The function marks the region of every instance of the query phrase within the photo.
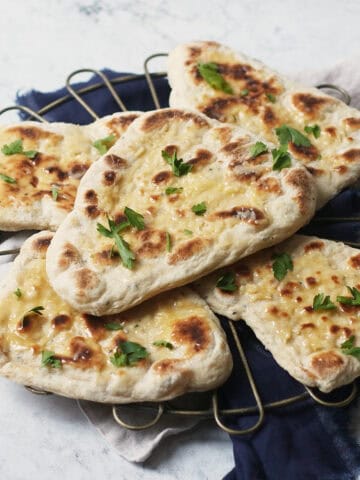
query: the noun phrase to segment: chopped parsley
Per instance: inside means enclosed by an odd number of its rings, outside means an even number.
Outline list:
[[[189,236],[193,234],[193,232],[192,231],[188,229],[184,229],[184,233],[187,235],[189,235]]]
[[[276,101],[276,96],[271,93],[267,93],[265,94],[267,98],[271,103],[275,103]]]
[[[112,134],[108,136],[97,140],[93,143],[93,145],[98,151],[101,155],[104,155],[112,146],[115,142],[117,137],[113,134]]]
[[[241,89],[240,94],[242,96],[247,96],[249,94],[249,90],[246,88],[242,90]]]
[[[219,278],[215,286],[221,290],[229,292],[233,292],[237,289],[235,272],[230,271],[228,272],[227,272]]]
[[[273,257],[274,263],[273,261],[272,267],[273,273],[275,278],[279,281],[283,280],[287,274],[288,271],[293,271],[293,262],[290,255],[287,253],[282,253],[278,254],[275,254]]]
[[[266,153],[268,152],[268,148],[263,142],[259,142],[259,141],[250,147],[250,154],[252,158],[254,158],[264,153]]]
[[[11,184],[13,184],[17,182],[16,179],[13,178],[4,174],[0,173],[0,179],[1,179],[5,182]]]
[[[352,296],[353,297],[337,296],[337,302],[341,303],[342,304],[353,306],[360,306],[360,291],[354,287],[353,288],[348,286],[347,287],[348,289]]]
[[[184,190],[183,189],[182,187],[167,187],[165,191],[165,192],[166,195],[170,195],[176,193],[180,193]]]
[[[182,159],[177,159],[177,154],[176,150],[172,155],[169,155],[164,149],[161,153],[163,158],[171,167],[174,175],[178,177],[184,176],[190,172],[192,168],[192,164],[186,163],[184,163]]]
[[[233,89],[229,83],[225,80],[219,71],[219,68],[217,64],[211,62],[209,63],[200,63],[197,65],[198,71],[201,76],[213,89],[222,91],[228,94],[232,94],[234,93]]]
[[[351,355],[355,357],[360,360],[360,347],[355,347],[354,345],[355,341],[355,337],[353,334],[348,340],[344,341],[341,345],[341,350],[343,354],[347,355]]]
[[[287,150],[287,147],[283,145],[278,148],[280,149],[273,149],[271,152],[273,159],[273,165],[272,169],[275,170],[282,170],[283,168],[287,168],[291,166],[291,157]]]
[[[207,208],[205,202],[201,202],[201,203],[193,205],[191,209],[196,215],[201,216],[206,212]]]
[[[110,357],[110,360],[113,365],[117,367],[132,366],[136,364],[139,361],[148,357],[149,353],[143,346],[135,342],[127,341],[120,341],[114,355]]]
[[[5,144],[1,149],[1,150],[3,154],[8,156],[16,154],[23,154],[29,158],[32,159],[36,156],[38,152],[34,150],[30,150],[26,151],[23,150],[23,143],[22,139],[19,139],[9,144]]]
[[[140,214],[128,207],[125,207],[124,212],[124,213],[128,220],[131,226],[135,227],[139,230],[143,230],[145,228],[144,217]]]
[[[164,347],[170,349],[168,350],[173,350],[174,348],[173,344],[167,341],[163,340],[160,340],[153,342],[153,345],[159,347]]]
[[[58,197],[58,193],[59,193],[58,187],[54,186],[53,186],[51,190],[52,194],[52,199],[56,202]]]
[[[28,311],[28,313],[32,312],[38,315],[42,315],[42,311],[46,309],[42,306],[37,306],[33,308]]]
[[[18,288],[13,292],[15,296],[19,299],[20,299],[22,295],[22,290],[21,292],[20,288]]]
[[[169,233],[167,231],[166,234],[166,249],[169,253],[171,250],[171,237]]]
[[[281,145],[286,145],[290,142],[292,142],[297,146],[309,147],[311,144],[310,140],[299,131],[293,128],[286,125],[282,125],[282,126],[275,129],[275,132]]]
[[[325,310],[331,310],[336,309],[336,305],[330,300],[330,296],[322,293],[319,293],[314,297],[313,302],[313,309],[314,311]]]
[[[112,238],[115,243],[122,261],[122,262],[126,268],[131,269],[133,268],[133,264],[135,260],[135,255],[131,250],[128,243],[125,241],[119,233],[130,225],[130,221],[125,221],[117,224],[112,220],[108,218],[108,229],[101,224],[97,222],[97,231],[102,235],[108,238]]]
[[[105,329],[110,331],[114,331],[123,330],[123,326],[118,323],[110,323],[112,322],[104,324]]]
[[[56,358],[55,353],[51,351],[44,350],[43,352],[42,350],[42,358],[41,360],[42,366],[48,366],[54,368],[61,368],[62,364],[60,359]]]
[[[320,126],[316,124],[312,125],[308,125],[304,127],[304,131],[308,134],[313,134],[313,135],[316,139],[320,137],[321,131]]]

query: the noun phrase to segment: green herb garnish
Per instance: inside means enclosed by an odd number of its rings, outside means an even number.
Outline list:
[[[184,233],[187,235],[189,235],[189,236],[193,234],[193,232],[192,231],[188,229],[184,229]]]
[[[42,315],[42,311],[46,309],[42,306],[37,306],[33,308],[28,311],[29,313],[31,312],[35,313],[39,315]]]
[[[360,304],[360,291],[354,287],[353,288],[348,286],[347,287],[348,289],[352,296],[353,297],[337,296],[337,302],[341,303],[342,304],[354,306],[359,306]]]
[[[282,170],[283,168],[287,168],[291,166],[291,157],[287,150],[287,146],[280,146],[279,149],[273,149],[271,152],[273,159],[273,170]]]
[[[169,253],[171,250],[171,237],[169,233],[167,231],[166,234],[166,249]]]
[[[166,195],[170,195],[176,193],[180,193],[184,190],[183,189],[182,187],[167,187],[165,191],[165,192]]]
[[[93,145],[98,151],[101,155],[104,155],[111,147],[114,144],[116,140],[116,135],[112,134],[108,136],[97,140],[93,143]]]
[[[123,330],[123,326],[118,323],[107,323],[103,325],[106,330],[114,331]]]
[[[56,202],[58,197],[58,193],[59,191],[57,187],[53,186],[51,190],[52,194],[52,199]]]
[[[147,358],[149,354],[145,348],[139,344],[135,342],[127,341],[120,341],[117,348],[116,352],[110,358],[111,363],[117,367],[132,366],[141,360]]]
[[[4,174],[1,174],[0,172],[0,178],[5,182],[11,184],[13,184],[17,182],[16,179],[13,178]]]
[[[360,347],[355,347],[354,345],[355,341],[355,337],[353,334],[348,340],[344,341],[341,345],[341,350],[343,354],[347,355],[351,355],[355,357],[360,360]]]
[[[49,366],[53,368],[61,368],[62,364],[60,359],[56,358],[54,352],[45,350],[46,351],[42,351],[42,358],[41,360],[42,366]]]
[[[320,293],[314,297],[313,302],[313,309],[314,311],[325,310],[331,310],[336,309],[336,305],[330,300],[330,296],[329,295],[325,296],[325,295],[326,294]]]
[[[14,294],[18,299],[21,298],[22,294],[22,290],[21,292],[20,288],[18,288],[13,292]]]
[[[201,203],[193,205],[191,209],[196,215],[201,216],[206,212],[207,208],[205,202],[201,202]]]
[[[316,124],[312,125],[308,125],[304,127],[304,131],[308,134],[313,134],[313,135],[316,139],[320,137],[321,131],[320,126]]]
[[[267,93],[265,94],[267,98],[271,103],[275,103],[276,101],[276,96],[271,93]]]
[[[275,278],[279,281],[283,280],[283,279],[286,275],[288,271],[293,271],[293,262],[290,255],[287,253],[282,253],[280,254],[275,254],[273,257],[274,263],[273,261],[272,267],[273,273]]]
[[[163,347],[167,348],[171,350],[175,349],[174,348],[173,344],[164,340],[161,340],[153,342],[153,345],[159,347]]]
[[[242,96],[247,96],[249,94],[249,90],[246,88],[242,90],[241,89],[240,94]]]
[[[264,153],[266,153],[268,152],[268,148],[263,142],[259,142],[259,141],[250,147],[250,154],[252,158],[254,158]]]
[[[219,278],[215,286],[221,290],[231,292],[235,291],[237,289],[235,272],[230,271],[228,272],[227,272]]]
[[[139,230],[143,230],[145,228],[144,217],[140,214],[128,207],[125,207],[124,212],[124,213],[128,220],[131,226],[135,227]]]
[[[130,250],[129,245],[122,237],[119,233],[126,228],[130,226],[130,222],[128,221],[121,222],[120,224],[117,224],[112,220],[108,218],[108,222],[109,230],[101,224],[97,222],[97,231],[102,235],[108,238],[112,238],[115,242],[122,261],[125,267],[131,269],[133,268],[133,264],[135,260],[135,254]]]
[[[23,154],[29,158],[32,159],[36,156],[38,152],[34,150],[30,150],[26,151],[23,150],[23,143],[22,139],[19,139],[9,144],[5,144],[1,149],[2,153],[7,156],[17,154]]]
[[[293,128],[286,125],[282,125],[282,126],[275,129],[275,132],[281,145],[286,145],[290,142],[293,142],[296,146],[300,146],[307,147],[311,146],[311,141],[299,131]]]
[[[186,163],[184,163],[182,159],[177,159],[177,154],[176,150],[172,155],[169,155],[164,149],[161,153],[163,158],[172,168],[172,170],[175,176],[180,177],[185,175],[189,173],[192,169],[192,164]]]
[[[228,94],[233,94],[234,92],[231,86],[223,77],[219,71],[218,65],[210,62],[211,63],[199,63],[197,67],[198,71],[201,76],[210,86],[216,90],[222,91]]]

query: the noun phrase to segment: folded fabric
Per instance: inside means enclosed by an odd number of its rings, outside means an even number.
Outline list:
[[[342,480],[355,478],[360,468],[360,449],[349,432],[353,407],[331,409],[314,405],[313,400],[306,400],[285,408],[269,410],[266,414],[264,426],[254,434],[241,437],[233,437],[235,466],[225,479],[258,480],[262,479],[275,480]],[[82,403],[82,408],[90,420],[120,453],[132,461],[143,461],[168,433],[176,434],[178,425],[190,429],[194,424],[185,425],[184,418],[174,423],[161,424],[147,433],[129,432],[121,429],[113,422],[110,409],[99,405]],[[238,323],[236,327],[241,337],[262,398],[265,403],[288,397],[303,391],[303,387],[297,383],[275,363],[272,357],[259,343],[245,325]],[[229,334],[229,340],[234,356],[234,373],[220,392],[221,407],[231,407],[253,405],[254,401],[233,341]],[[360,106],[360,73],[355,67],[358,63],[349,62],[335,68],[331,71],[301,76],[313,84],[328,82],[337,83],[356,94],[356,105]],[[128,109],[145,110],[153,109],[154,105],[145,80],[141,78],[133,82],[117,85],[116,88]],[[327,238],[345,240],[354,242],[359,241],[360,234],[357,222],[336,224],[320,223],[317,219],[302,231]],[[338,196],[317,214],[317,218],[327,216],[357,216],[360,211],[360,199],[357,189],[349,189]],[[92,119],[74,99],[44,115],[50,121],[66,121],[86,123]],[[105,89],[98,89],[83,96],[100,116],[116,111],[118,107]],[[34,91],[18,96],[17,102],[36,110],[67,93],[65,89],[46,94]],[[236,428],[244,428],[253,424],[257,420],[253,414],[240,417],[223,419],[227,424]],[[169,88],[166,79],[161,78],[154,81],[163,107],[167,106]],[[124,75],[108,70],[103,70],[111,79]],[[98,82],[96,77],[80,86],[89,85]],[[229,333],[227,321],[223,319],[224,329]],[[126,453],[123,446],[126,441]]]

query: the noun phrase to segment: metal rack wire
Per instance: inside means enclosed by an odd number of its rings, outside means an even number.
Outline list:
[[[221,429],[232,435],[242,435],[254,432],[262,425],[265,419],[265,412],[272,409],[279,409],[306,400],[311,400],[323,406],[336,408],[343,407],[351,403],[357,395],[357,386],[354,381],[350,387],[350,393],[344,398],[339,401],[326,400],[326,395],[323,399],[312,389],[304,385],[304,391],[300,394],[265,404],[262,401],[238,333],[233,322],[228,319],[229,329],[255,401],[253,406],[228,409],[220,408],[218,391],[211,392],[206,400],[206,407],[197,409],[182,408],[181,399],[155,404],[136,404],[126,405],[151,412],[153,416],[151,420],[140,425],[128,424],[121,416],[118,410],[120,406],[115,405],[111,407],[114,420],[123,427],[132,430],[141,430],[150,428],[156,424],[165,413],[191,417],[212,418]],[[123,111],[127,111],[127,107],[115,89],[115,86],[146,79],[156,110],[161,108],[159,97],[154,84],[154,79],[165,78],[166,72],[149,73],[149,62],[155,58],[167,56],[166,52],[149,56],[144,63],[144,74],[135,74],[116,77],[110,80],[103,72],[92,69],[80,69],[73,72],[66,78],[66,87],[69,93],[48,104],[37,111],[32,110],[24,106],[15,105],[0,110],[0,116],[11,110],[19,110],[28,115],[28,119],[33,119],[47,123],[43,115],[69,102],[75,101],[85,109],[93,119],[99,119],[98,115],[89,104],[85,102],[82,96],[87,93],[106,88],[113,98],[118,107]],[[257,418],[252,426],[244,429],[234,429],[225,424],[224,418],[231,418],[243,416],[257,414]],[[100,77],[101,81],[85,87],[74,89],[71,83],[74,77],[83,73],[92,73]],[[348,105],[352,98],[345,90],[338,86],[329,84],[322,84],[317,87],[330,90],[336,93]],[[330,217],[316,218],[316,222],[339,222],[360,220],[360,218]],[[20,249],[9,249],[0,251],[0,256],[7,255],[16,255]],[[50,393],[31,387],[25,387],[31,392],[38,395],[47,395]],[[353,246],[360,247],[360,243],[348,243]]]

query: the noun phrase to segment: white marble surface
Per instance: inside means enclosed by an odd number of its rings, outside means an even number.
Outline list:
[[[360,51],[360,0],[302,0],[254,0],[185,0],[181,1],[151,0],[0,0],[0,108],[13,103],[16,91],[32,88],[47,90],[62,86],[67,73],[79,67],[100,68],[106,66],[120,70],[141,72],[143,59],[153,52],[166,51],[180,42],[195,39],[212,39],[224,42],[261,59],[283,72],[295,73],[300,70],[327,67]],[[232,467],[231,444],[227,437],[210,425],[169,440],[144,466],[130,465],[107,445],[81,414],[75,402],[57,397],[39,397],[31,395],[21,387],[0,379],[0,479],[5,480],[21,480],[33,478],[40,480],[74,478],[81,480],[112,479],[219,479]]]

